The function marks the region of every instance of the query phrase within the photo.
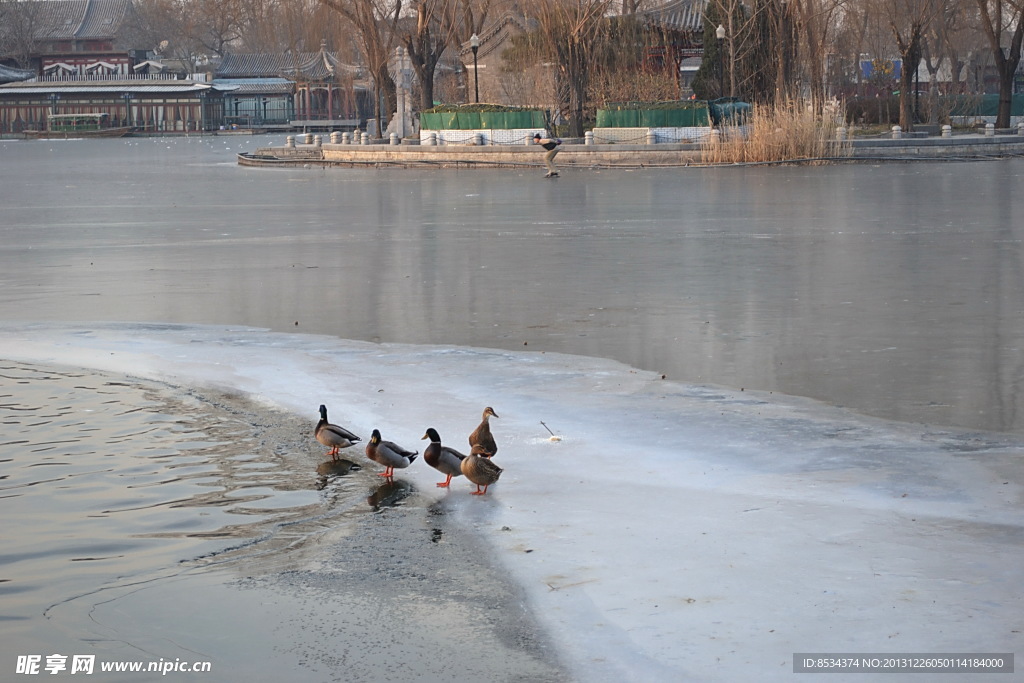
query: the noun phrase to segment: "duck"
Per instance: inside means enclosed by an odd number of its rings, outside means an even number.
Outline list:
[[[475,446],[481,446],[482,450],[481,455],[490,458],[497,452],[497,445],[490,430],[489,421],[490,417],[499,417],[494,411],[492,407],[486,407],[483,412],[482,417],[482,421],[478,427],[472,432],[468,439],[471,449]]]
[[[367,457],[371,460],[385,466],[386,470],[378,475],[389,478],[393,477],[395,468],[403,469],[408,467],[417,457],[419,451],[411,451],[395,444],[394,442],[382,440],[381,434],[378,429],[374,429],[365,450]]]
[[[470,454],[461,463],[461,472],[471,482],[477,485],[477,489],[471,495],[485,495],[490,484],[497,482],[503,470],[485,455],[483,448],[479,446],[474,446]],[[483,490],[479,489],[483,485]]]
[[[326,405],[319,405],[320,419],[316,426],[314,434],[317,441],[331,449],[327,454],[331,456],[333,461],[337,459],[339,449],[349,447],[360,441],[360,437],[341,427],[328,422]]]
[[[461,464],[467,456],[450,447],[442,446],[440,437],[437,431],[432,427],[427,429],[425,434],[421,439],[428,439],[432,442],[424,451],[423,456],[425,462],[447,476],[445,481],[436,483],[436,487],[448,487],[452,478],[462,475]]]

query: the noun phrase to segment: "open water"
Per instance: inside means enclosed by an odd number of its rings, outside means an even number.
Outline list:
[[[111,320],[234,324],[335,335],[351,339],[547,350],[612,358],[677,379],[806,396],[884,418],[985,430],[1024,432],[1024,403],[1021,399],[1024,268],[1024,160],[824,167],[685,169],[626,171],[567,170],[559,180],[544,183],[536,171],[491,170],[253,169],[236,166],[234,152],[281,141],[265,137],[0,142],[0,320]]]

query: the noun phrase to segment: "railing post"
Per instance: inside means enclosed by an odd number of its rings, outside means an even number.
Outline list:
[[[586,131],[584,135],[584,145],[594,145],[594,135],[593,131]]]
[[[946,138],[952,138],[952,125],[946,124],[941,126],[941,137]]]
[[[894,125],[891,129],[892,135],[892,139],[902,139],[902,128],[898,125]]]
[[[994,137],[995,133],[995,127],[993,123],[986,123],[985,128],[985,137]]]

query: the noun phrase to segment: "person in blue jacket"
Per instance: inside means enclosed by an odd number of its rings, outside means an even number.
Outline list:
[[[553,160],[559,151],[559,147],[562,143],[562,139],[552,138],[543,138],[538,132],[533,139],[535,144],[540,144],[546,151],[544,158],[544,162],[549,172],[544,177],[555,177],[559,175],[558,169],[554,166]]]

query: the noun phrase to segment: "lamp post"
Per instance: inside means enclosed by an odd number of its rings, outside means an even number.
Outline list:
[[[724,84],[724,55],[723,46],[726,33],[724,26],[720,24],[717,28],[715,34],[716,34],[719,64],[720,97],[725,97]]]
[[[57,93],[50,93],[48,96],[51,106],[51,117],[56,115],[57,111],[57,103],[61,96]],[[52,130],[53,120],[51,119],[48,123],[47,128],[48,130]]]
[[[474,77],[474,81],[475,103],[479,103],[478,63],[477,60],[480,42],[479,37],[476,33],[473,33],[470,39],[470,44],[473,55]]]
[[[131,128],[132,124],[131,102],[133,98],[133,94],[127,92],[122,94],[122,98],[124,99],[125,107],[125,121],[127,126]]]

